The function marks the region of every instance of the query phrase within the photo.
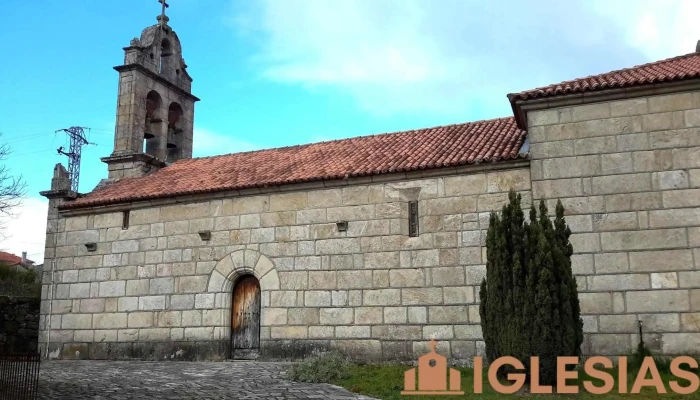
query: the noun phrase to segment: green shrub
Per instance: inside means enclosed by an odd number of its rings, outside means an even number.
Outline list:
[[[309,358],[294,365],[289,372],[289,378],[294,381],[316,383],[327,383],[348,378],[349,374],[350,363],[342,353],[336,351],[332,351],[318,356]]]
[[[540,363],[540,383],[549,385],[556,384],[556,361],[559,356],[581,356],[580,348],[583,340],[583,332],[576,284],[571,267],[572,244],[568,241],[571,233],[564,219],[564,209],[561,202],[557,203],[554,224],[548,215],[548,210],[542,200],[539,206],[539,218],[533,204],[530,211],[529,224],[525,219],[521,204],[521,196],[510,190],[508,204],[504,206],[500,215],[492,212],[486,240],[487,254],[486,277],[482,283],[480,293],[480,313],[487,358],[491,361],[503,356],[512,356],[519,360],[530,370],[530,356],[538,356]]]
[[[627,368],[628,374],[637,376],[636,375],[640,369],[643,362],[646,357],[652,357],[654,361],[657,370],[662,374],[671,374],[671,363],[673,358],[671,357],[655,356],[646,346],[644,342],[640,341],[635,352],[627,357]],[[700,358],[694,356],[694,358],[698,364],[698,368],[691,368],[688,364],[683,364],[679,367],[683,370],[691,372],[700,375]]]
[[[0,295],[31,297],[39,297],[41,292],[41,284],[36,282],[36,272],[32,270],[26,271],[18,270],[10,266],[0,264]]]

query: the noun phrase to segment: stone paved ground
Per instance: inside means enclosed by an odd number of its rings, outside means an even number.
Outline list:
[[[152,362],[130,361],[42,361],[39,388],[39,399],[44,400],[68,399],[72,400],[89,399],[111,400],[204,399],[348,399],[371,399],[350,392],[345,389],[325,384],[296,383],[282,378],[290,363],[236,362]]]

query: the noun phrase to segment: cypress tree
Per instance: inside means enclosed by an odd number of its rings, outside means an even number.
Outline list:
[[[568,241],[571,234],[571,230],[566,224],[564,217],[564,207],[559,199],[556,206],[556,215],[554,224],[556,237],[561,251],[559,265],[561,269],[560,275],[562,279],[561,283],[562,299],[569,299],[569,304],[562,304],[566,312],[565,320],[572,321],[571,325],[566,326],[572,329],[567,329],[565,339],[565,348],[572,346],[576,349],[576,356],[581,356],[581,346],[583,342],[583,322],[580,316],[580,306],[578,298],[577,285],[572,273],[571,262],[571,257],[573,253],[573,245]]]
[[[486,240],[487,252],[487,274],[481,285],[480,292],[480,312],[486,347],[487,357],[492,360],[504,355],[519,353],[522,346],[522,337],[517,333],[523,329],[523,301],[525,290],[525,270],[524,266],[525,254],[524,216],[521,206],[521,196],[512,191],[509,194],[509,203],[503,207],[500,217],[496,212],[491,214]]]
[[[502,346],[501,339],[501,322],[503,297],[497,295],[498,292],[503,289],[501,269],[502,261],[502,252],[505,247],[502,242],[504,237],[500,217],[495,213],[491,213],[489,221],[489,227],[486,240],[487,246],[487,270],[486,277],[482,282],[480,290],[480,313],[482,324],[482,331],[484,336],[487,358],[491,360],[501,357],[500,350]],[[488,279],[489,285],[485,284]]]
[[[523,335],[519,334],[525,327],[523,318],[525,295],[526,292],[525,281],[526,264],[525,266],[526,252],[525,220],[521,205],[521,196],[510,192],[509,197],[513,196],[515,201],[508,206],[510,212],[509,219],[509,227],[508,238],[510,239],[509,248],[511,249],[509,258],[512,269],[510,272],[510,286],[512,289],[512,313],[508,315],[510,328],[508,334],[511,339],[511,344],[510,351],[518,357],[524,356],[523,348],[525,347]]]
[[[559,290],[556,261],[556,253],[558,246],[554,243],[554,232],[543,200],[540,204],[540,213],[538,221],[536,256],[538,261],[534,264],[538,267],[535,297],[536,312],[534,320],[532,355],[538,356],[540,363],[540,383],[551,384],[556,381],[556,356],[568,354],[558,354],[561,347],[561,339],[560,332],[561,322],[558,308],[559,302],[558,290]]]
[[[518,359],[529,369],[531,355],[540,358],[540,384],[556,384],[556,360],[558,356],[581,356],[580,348],[583,340],[582,324],[576,284],[572,273],[570,256],[574,253],[569,239],[571,232],[564,219],[564,209],[561,202],[557,203],[555,218],[552,223],[544,202],[539,203],[539,216],[533,204],[530,210],[529,222],[525,221],[521,205],[521,196],[510,191],[508,204],[504,206],[500,214],[492,213],[486,239],[487,253],[486,277],[482,282],[480,290],[480,314],[486,349],[486,355],[490,362],[501,356],[512,356]]]

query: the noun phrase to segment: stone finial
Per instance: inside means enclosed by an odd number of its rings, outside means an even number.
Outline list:
[[[70,190],[71,186],[70,178],[69,174],[65,167],[59,162],[54,168],[54,172],[51,185],[51,191]]]
[[[140,39],[135,37],[130,42],[130,46],[137,47],[135,46],[140,46],[141,42],[140,43]]]
[[[67,200],[76,198],[78,194],[71,190],[71,185],[70,176],[67,170],[62,164],[58,163],[55,167],[51,184],[51,189],[47,191],[41,191],[39,194],[50,199],[59,199]],[[49,218],[51,218],[52,212],[56,211],[53,205],[49,209]]]
[[[169,20],[166,15],[166,9],[169,8],[169,4],[164,0],[158,0],[159,4],[160,2],[162,7],[161,10],[161,14],[158,18],[159,23],[160,23],[162,18],[163,23],[161,24],[166,25],[167,25],[168,20]]]
[[[162,19],[163,22],[161,23],[165,26],[167,26],[168,25],[169,17],[165,15],[158,15],[157,18],[158,23],[160,24]]]

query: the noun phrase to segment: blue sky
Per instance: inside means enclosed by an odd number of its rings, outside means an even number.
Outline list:
[[[691,52],[700,36],[700,29],[693,19],[700,10],[696,1],[566,1],[533,0],[528,2],[451,0],[170,0],[170,25],[179,34],[193,84],[193,93],[202,99],[195,108],[194,156],[203,156],[506,116],[510,115],[508,93]],[[7,237],[0,244],[0,248],[18,254],[25,249],[34,260],[42,261],[46,202],[37,192],[48,189],[54,164],[68,161],[55,150],[67,143],[65,135],[53,131],[75,125],[90,127],[91,146],[84,147],[80,191],[89,192],[106,174],[106,167],[98,158],[111,154],[115,115],[118,73],[111,68],[123,62],[123,47],[144,28],[155,23],[161,7],[156,0],[97,1],[93,0],[3,0],[0,4],[0,30],[4,59],[0,66],[0,142],[11,145],[14,154],[4,162],[28,182],[28,196],[13,218],[5,222]]]

